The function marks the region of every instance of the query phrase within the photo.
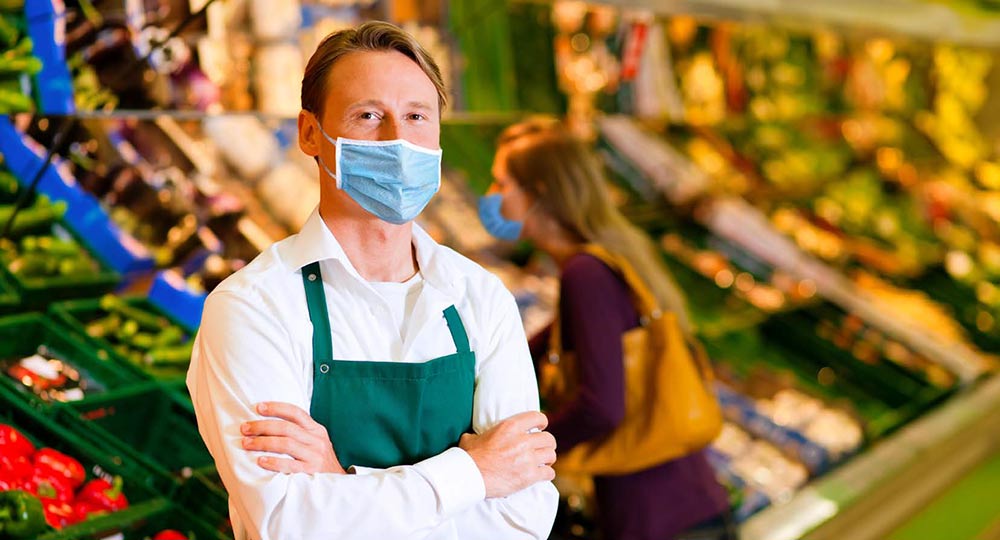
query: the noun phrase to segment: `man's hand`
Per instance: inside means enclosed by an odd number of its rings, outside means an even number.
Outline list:
[[[487,498],[500,498],[513,494],[539,482],[550,481],[556,476],[551,466],[556,460],[556,443],[552,434],[542,431],[548,424],[547,418],[541,412],[525,412],[506,419],[481,435],[466,434],[461,437],[459,446],[473,458],[483,477]]]
[[[274,419],[247,422],[241,425],[241,432],[244,436],[243,448],[249,451],[258,451],[290,455],[293,459],[264,456],[258,459],[258,464],[263,468],[271,471],[283,473],[345,473],[337,457],[325,427],[313,420],[307,412],[292,404],[276,402],[264,402],[257,405],[257,413]]]

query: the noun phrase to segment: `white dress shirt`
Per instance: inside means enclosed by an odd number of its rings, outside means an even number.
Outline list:
[[[357,468],[354,474],[277,474],[261,468],[255,461],[262,453],[242,449],[240,424],[261,418],[254,409],[262,401],[288,402],[309,411],[313,380],[312,335],[300,270],[305,265],[320,260],[331,323],[335,360],[422,362],[456,352],[443,312],[448,306],[455,305],[466,328],[477,361],[472,426],[479,434],[514,414],[539,408],[536,380],[521,322],[513,297],[499,279],[447,247],[440,246],[415,224],[413,240],[423,285],[402,337],[385,300],[360,276],[316,210],[299,233],[274,244],[244,268],[223,282],[207,299],[187,379],[200,430],[230,497],[230,513],[237,539],[417,539],[450,540],[547,538],[554,518],[558,495],[552,483],[540,483],[503,499],[486,499],[483,478],[471,457],[457,446],[416,464],[381,470]]]
[[[381,296],[388,306],[400,336],[399,344],[402,345],[402,339],[405,335],[407,324],[419,298],[423,285],[423,279],[419,272],[404,283],[386,282],[369,282],[374,290]],[[392,358],[401,357],[401,350],[393,354]]]

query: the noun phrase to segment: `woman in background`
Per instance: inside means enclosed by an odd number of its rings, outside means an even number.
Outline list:
[[[666,269],[652,241],[619,212],[609,195],[601,164],[590,148],[553,120],[532,120],[509,127],[501,134],[493,167],[494,184],[480,203],[480,216],[488,231],[505,241],[528,240],[555,260],[560,269],[560,309],[562,350],[575,352],[579,371],[578,389],[571,401],[549,412],[549,430],[555,437],[561,454],[581,443],[606,437],[622,422],[625,414],[626,391],[623,358],[623,335],[641,322],[624,277],[596,257],[584,251],[584,245],[595,244],[630,264],[660,305],[673,312],[681,329],[690,339],[691,329],[684,297]],[[594,477],[599,526],[605,540],[734,539],[728,516],[728,500],[702,450],[632,474]],[[549,340],[547,331],[530,340],[535,361],[546,356]]]

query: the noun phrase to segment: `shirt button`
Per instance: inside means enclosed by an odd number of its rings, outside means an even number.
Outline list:
[[[312,273],[308,275],[308,280],[311,281],[315,281],[317,278],[316,274]]]
[[[324,363],[319,365],[320,373],[325,374],[329,372],[330,368],[329,364]]]

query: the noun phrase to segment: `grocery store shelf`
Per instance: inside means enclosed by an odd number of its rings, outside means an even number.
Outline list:
[[[820,296],[838,305],[845,310],[854,314],[928,358],[950,370],[964,383],[971,383],[992,369],[991,362],[962,342],[948,341],[911,323],[912,318],[883,302],[879,302],[859,289],[841,273],[800,250],[794,242],[773,228],[765,215],[740,198],[718,199],[704,210],[702,220],[710,230],[747,250],[775,268],[783,269],[800,279],[812,280]]]
[[[864,540],[883,538],[936,495],[1000,448],[1000,417],[994,413],[1000,406],[1000,376],[995,376],[951,400],[803,490],[785,504],[775,505],[748,520],[741,530],[743,540],[792,540],[805,537],[811,540],[831,540],[837,538]]]
[[[598,0],[594,2],[626,8],[644,9],[664,14],[685,14],[716,18],[743,20],[801,27],[814,27],[819,24],[864,31],[873,31],[969,45],[1000,47],[1000,10],[990,11],[981,7],[973,0],[953,2],[948,5],[927,0],[883,0],[874,2],[866,0]]]

